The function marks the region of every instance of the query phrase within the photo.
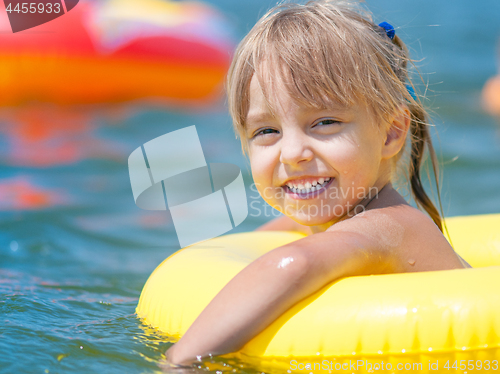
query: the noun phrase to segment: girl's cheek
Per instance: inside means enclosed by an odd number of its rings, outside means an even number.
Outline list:
[[[263,165],[259,160],[255,160],[254,164],[251,160],[251,165],[253,181],[259,193],[264,200],[269,203],[272,198],[273,194],[271,193],[273,189],[272,186],[273,178],[273,170],[266,167],[268,165]]]
[[[352,148],[348,147],[340,147],[336,148],[335,152],[331,153],[330,159],[333,167],[341,174],[347,171],[352,171],[353,167],[357,165],[358,161],[358,153],[353,150]]]
[[[255,152],[250,155],[250,162],[252,170],[255,174],[263,175],[264,174],[272,174],[275,166],[274,163],[274,158],[269,155],[265,152]]]

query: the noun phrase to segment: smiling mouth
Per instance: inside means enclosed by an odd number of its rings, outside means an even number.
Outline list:
[[[300,184],[297,186],[291,182],[287,183],[284,187],[285,191],[295,197],[303,198],[307,198],[313,196],[317,196],[329,186],[334,179],[334,178],[329,177],[327,178],[321,178],[316,182],[311,183],[307,183],[304,185]]]

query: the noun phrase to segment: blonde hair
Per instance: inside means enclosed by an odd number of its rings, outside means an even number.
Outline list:
[[[378,118],[388,119],[403,103],[407,105],[411,113],[411,145],[409,166],[407,171],[414,199],[418,205],[426,210],[438,227],[442,230],[441,215],[424,190],[420,177],[420,171],[425,145],[429,151],[437,185],[437,164],[426,120],[426,112],[419,100],[414,99],[407,89],[409,56],[407,49],[399,37],[389,38],[384,29],[374,24],[370,14],[356,2],[325,0],[316,0],[301,4],[287,3],[276,6],[261,18],[239,45],[235,53],[227,78],[228,103],[236,133],[240,135],[243,151],[247,150],[246,138],[243,134],[249,107],[249,88],[252,77],[256,75],[271,111],[273,111],[272,95],[278,89],[284,90],[300,104],[324,110],[334,103],[349,107],[362,100]],[[402,151],[395,160],[401,158]],[[283,86],[277,87],[278,81]]]

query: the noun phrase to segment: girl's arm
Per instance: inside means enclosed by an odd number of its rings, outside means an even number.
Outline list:
[[[210,355],[219,355],[240,350],[250,340],[296,303],[331,282],[347,276],[382,273],[387,269],[386,255],[384,251],[375,247],[372,240],[358,233],[336,231],[318,233],[276,249],[260,257],[245,268],[238,274],[223,288],[198,317],[179,342],[172,346],[167,352],[167,360],[173,364],[190,364],[198,358]]]

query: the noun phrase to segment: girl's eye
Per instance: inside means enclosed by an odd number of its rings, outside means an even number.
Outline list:
[[[271,128],[265,128],[255,133],[254,136],[263,135],[265,135],[275,133],[279,133],[279,131]]]
[[[341,123],[341,122],[331,119],[326,119],[321,121],[320,121],[314,126],[320,126],[333,125],[337,125]]]

